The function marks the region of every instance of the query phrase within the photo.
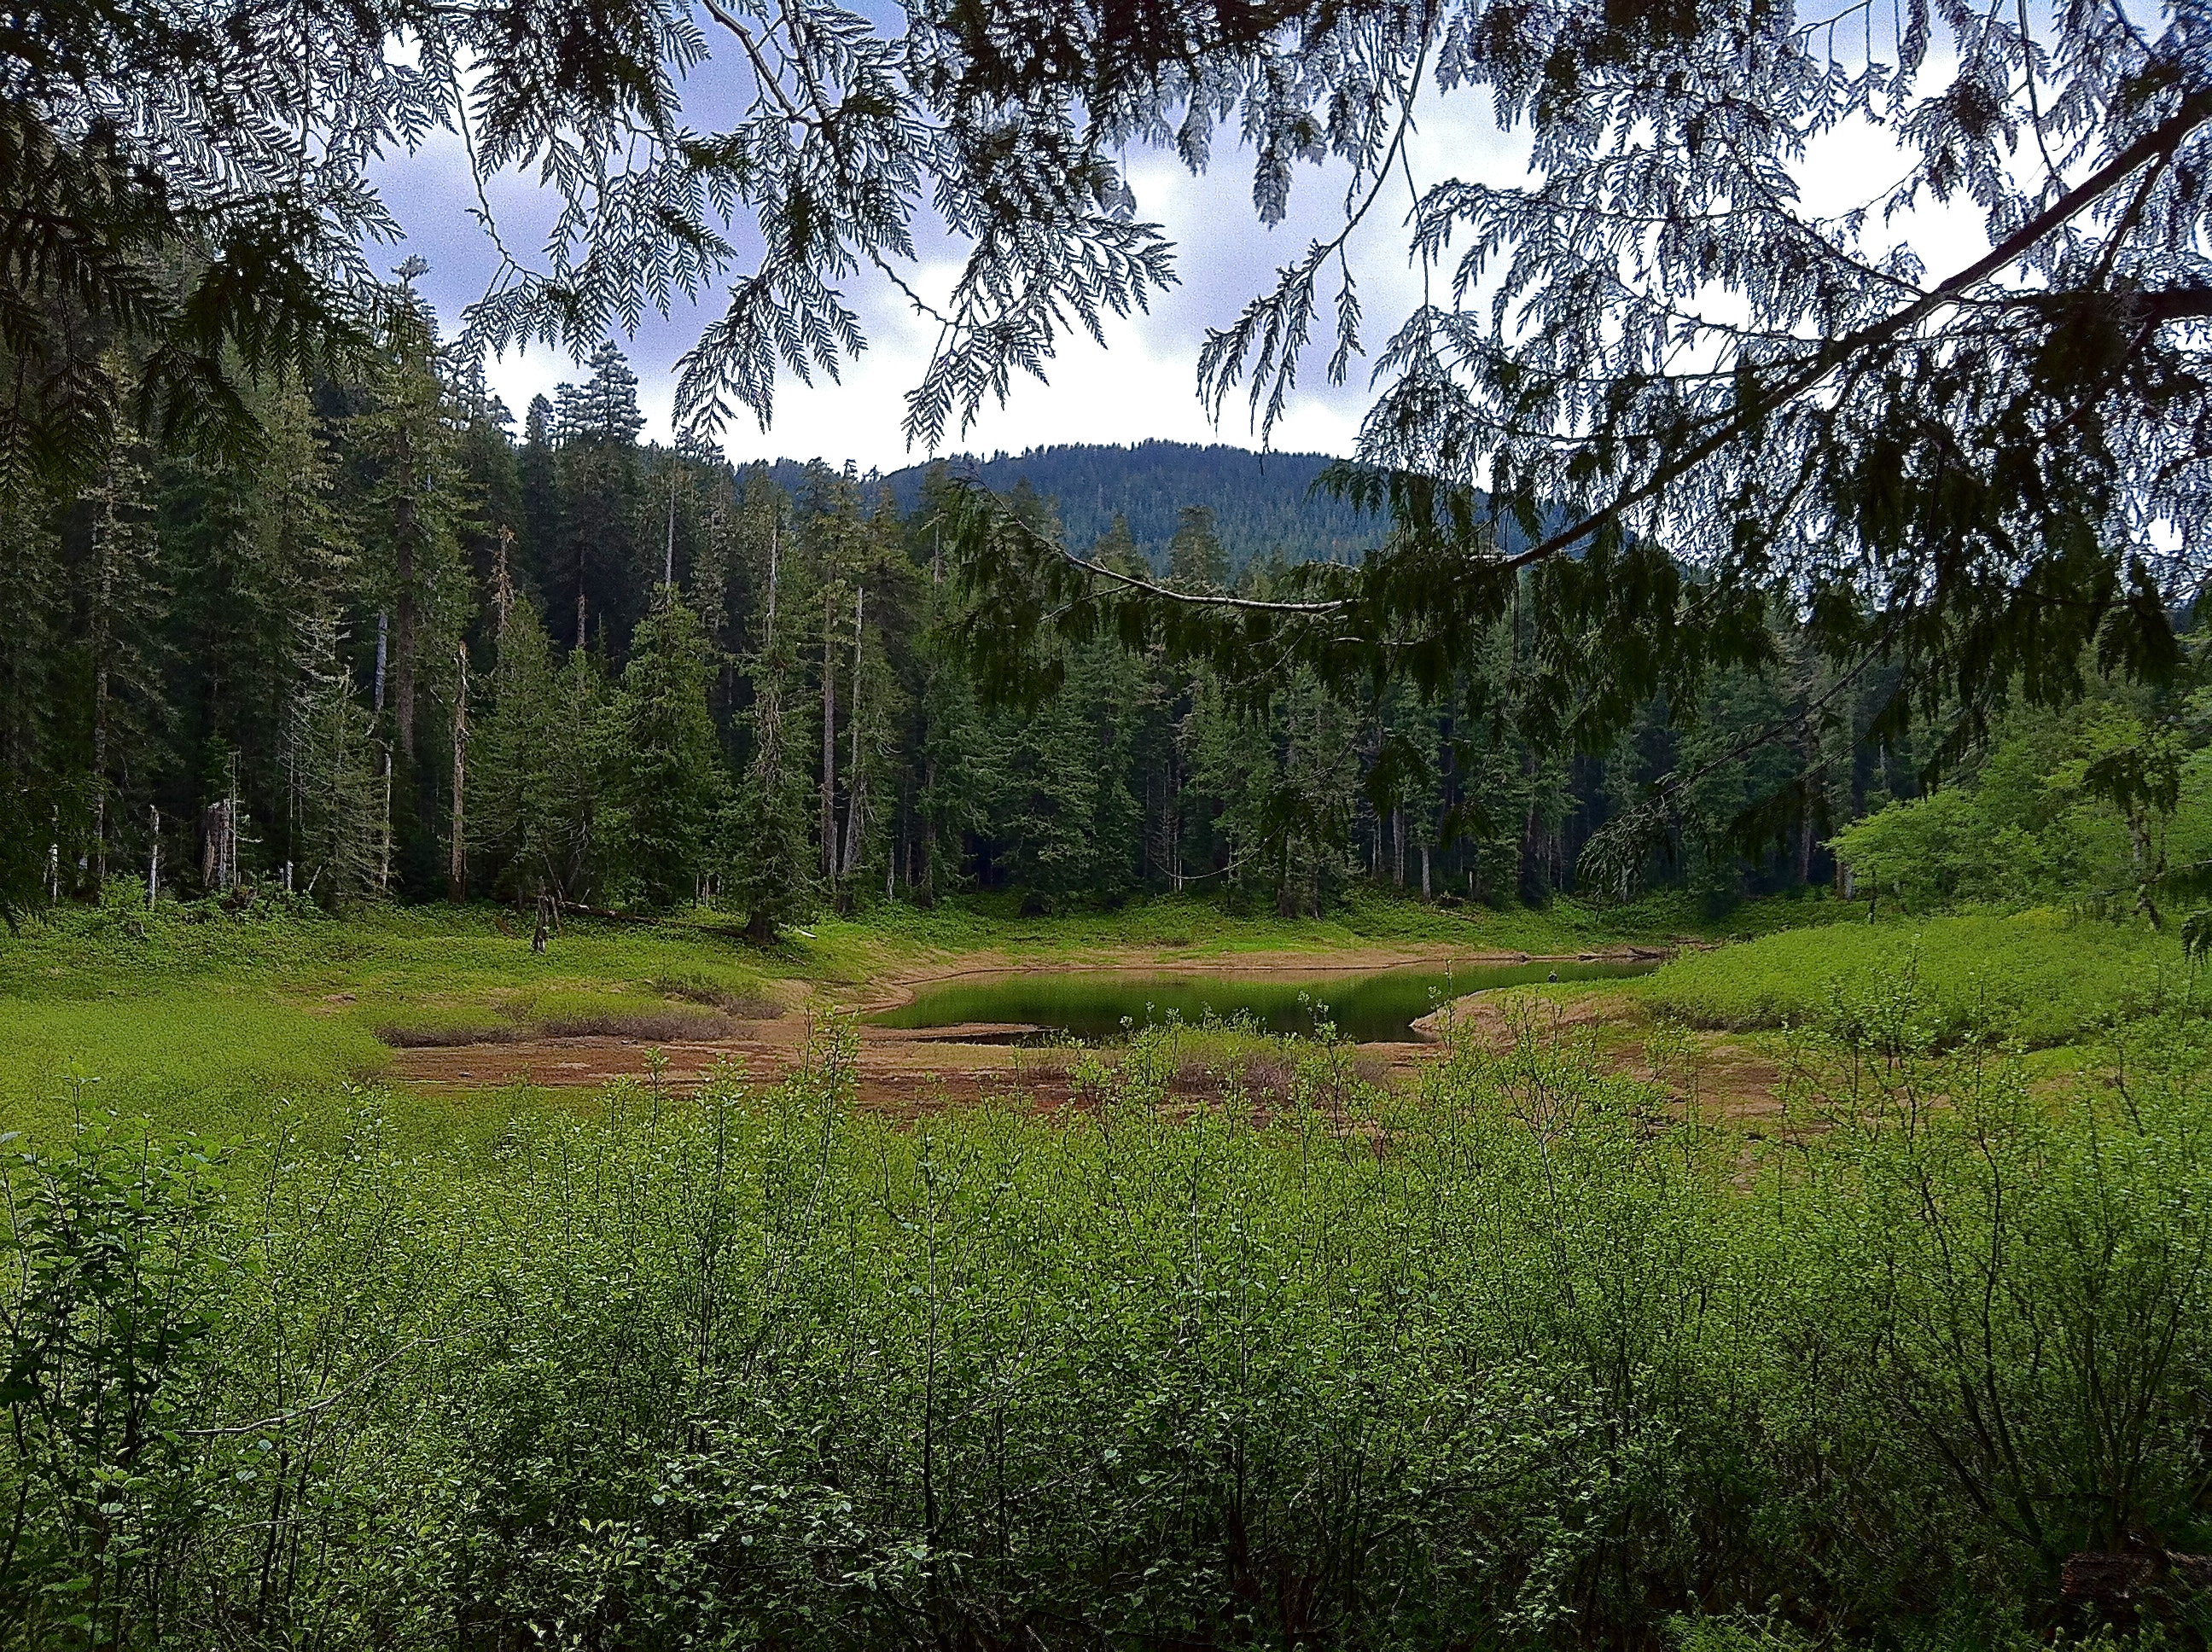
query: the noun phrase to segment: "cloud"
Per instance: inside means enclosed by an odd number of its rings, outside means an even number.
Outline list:
[[[1018,378],[1005,406],[988,404],[968,430],[947,433],[951,450],[984,452],[1066,442],[1128,442],[1156,438],[1258,445],[1243,394],[1232,393],[1217,428],[1197,400],[1194,363],[1207,329],[1225,325],[1316,240],[1334,236],[1344,221],[1346,173],[1335,166],[1300,168],[1285,222],[1264,228],[1251,206],[1249,149],[1224,143],[1208,171],[1194,176],[1166,152],[1135,152],[1127,163],[1140,216],[1161,223],[1176,245],[1181,284],[1158,296],[1150,313],[1109,322],[1103,349],[1079,331],[1066,338],[1043,382]],[[872,345],[837,380],[779,381],[774,428],[763,434],[747,418],[725,429],[724,449],[737,459],[789,455],[889,470],[924,458],[904,443],[905,394],[922,378],[937,331],[873,270],[850,283],[846,296],[861,315]],[[382,168],[380,180],[415,253],[432,265],[420,284],[450,329],[495,275],[499,254],[473,213],[477,202],[460,138],[441,131]],[[1485,92],[1430,98],[1408,141],[1405,164],[1415,188],[1455,178],[1505,186],[1527,177],[1527,136],[1498,131]],[[1407,257],[1407,181],[1401,172],[1378,193],[1345,251],[1364,307],[1364,341],[1372,352],[1423,296],[1423,278]],[[1348,452],[1373,390],[1361,362],[1341,386],[1325,382],[1336,276],[1320,292],[1314,339],[1272,443],[1279,449]],[[677,361],[726,300],[717,291],[663,315],[649,313],[623,343],[639,375],[649,436],[667,439]],[[1832,210],[1903,173],[1907,159],[1887,134],[1842,132],[1820,140],[1802,172],[1811,210]],[[534,254],[558,206],[533,178],[507,174],[487,190],[507,245],[524,259]],[[488,379],[518,416],[531,398],[579,375],[567,354],[539,344],[488,363]],[[1903,225],[1940,270],[1988,245],[1972,212],[1919,211]],[[915,228],[924,256],[908,279],[932,298],[950,290],[963,251],[925,215]],[[1449,268],[1434,282],[1437,299],[1448,302]]]
[[[1181,284],[1158,296],[1150,313],[1109,321],[1103,349],[1079,331],[1066,337],[1045,382],[1018,378],[1005,407],[988,403],[965,433],[950,432],[951,449],[987,452],[1046,443],[1170,439],[1257,444],[1242,396],[1231,397],[1217,427],[1196,398],[1195,362],[1206,328],[1225,325],[1315,238],[1333,235],[1341,223],[1346,176],[1341,167],[1302,167],[1285,222],[1263,228],[1251,207],[1249,149],[1224,144],[1210,170],[1194,176],[1164,152],[1133,154],[1130,173],[1140,216],[1160,223],[1176,244]],[[748,420],[724,431],[724,448],[737,459],[789,455],[889,470],[927,456],[908,449],[902,432],[906,392],[921,378],[937,334],[889,283],[872,271],[850,283],[847,296],[863,317],[871,348],[837,380],[806,386],[787,374],[778,385],[774,428],[763,434]],[[451,331],[496,275],[500,254],[480,222],[465,149],[457,133],[434,131],[412,152],[382,162],[376,177],[407,238],[388,261],[419,255],[431,266],[417,285]],[[1273,445],[1286,450],[1349,451],[1370,394],[1363,369],[1340,387],[1326,384],[1322,369],[1328,350],[1325,317]],[[623,343],[639,374],[648,435],[665,440],[669,433],[676,363],[726,300],[716,291],[662,315],[648,313]],[[1380,201],[1346,250],[1369,311],[1368,341],[1377,343],[1420,290],[1404,254],[1403,201]],[[506,246],[525,261],[535,254],[557,210],[557,199],[532,177],[509,173],[489,181],[486,193]],[[489,381],[519,417],[531,399],[579,376],[567,353],[539,344],[488,362]],[[1476,138],[1467,98],[1437,110],[1415,141],[1422,171],[1431,152],[1492,155]],[[950,289],[963,252],[927,214],[916,228],[924,258],[908,279],[932,297]]]

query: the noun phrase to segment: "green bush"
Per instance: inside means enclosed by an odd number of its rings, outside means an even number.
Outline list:
[[[1185,1111],[1170,1101],[1173,1041],[1139,1038],[1121,1072],[1078,1071],[1088,1108],[1053,1119],[988,1107],[896,1124],[851,1110],[849,1048],[830,1043],[799,1079],[762,1091],[726,1073],[694,1100],[617,1085],[599,1121],[506,1139],[490,1165],[404,1155],[371,1111],[327,1154],[284,1137],[207,1177],[154,1175],[115,1132],[18,1166],[0,1292],[9,1340],[0,1505],[29,1511],[0,1560],[0,1645],[510,1647],[1660,1646],[1673,1613],[1759,1625],[1760,1644],[1895,1642],[1935,1623],[2033,1628],[2051,1621],[2059,1563],[2077,1547],[2203,1546],[2201,1443],[2212,1423],[2207,1057],[2198,1022],[2163,1025],[2128,1054],[2124,1091],[2092,1085],[2061,1108],[2002,1062],[1930,1053],[1907,993],[1857,1042],[1808,1046],[1791,1106],[1836,1121],[1785,1146],[1663,1120],[1657,1093],[1557,1042],[1453,1051],[1413,1096],[1367,1090],[1342,1049],[1308,1049],[1287,1107]],[[191,1332],[149,1362],[63,1291],[45,1218],[86,1184],[111,1190],[78,1248]],[[26,1418],[83,1414],[138,1394],[159,1450],[101,1432],[70,1464],[24,1445]],[[126,1490],[131,1542],[102,1552],[65,1522],[88,1476]],[[67,1320],[69,1362],[41,1355]]]

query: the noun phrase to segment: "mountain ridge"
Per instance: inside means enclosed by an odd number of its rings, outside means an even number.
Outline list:
[[[1287,561],[1358,561],[1382,538],[1382,519],[1313,488],[1315,481],[1336,458],[1318,452],[1262,452],[1227,444],[1197,444],[1154,439],[1132,444],[1054,444],[1010,453],[960,454],[866,477],[865,486],[888,488],[902,513],[915,509],[931,466],[939,464],[1004,494],[1025,480],[1036,493],[1054,501],[1066,544],[1085,551],[1110,531],[1116,514],[1125,518],[1132,539],[1157,568],[1164,568],[1168,546],[1185,507],[1200,505],[1213,512],[1215,529],[1236,569],[1279,551]],[[788,488],[799,483],[805,467],[781,459],[769,468]]]

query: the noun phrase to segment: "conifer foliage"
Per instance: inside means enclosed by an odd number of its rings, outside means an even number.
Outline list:
[[[662,911],[707,902],[765,944],[813,911],[988,890],[1046,912],[1154,892],[1206,894],[1285,915],[1320,912],[1358,884],[1432,902],[1539,900],[1571,888],[1615,898],[1674,883],[1719,908],[1753,891],[1850,884],[1829,839],[1857,820],[1888,823],[1852,841],[1876,886],[1936,899],[1896,870],[1897,806],[1917,796],[1929,747],[1878,732],[1901,668],[1836,672],[1787,613],[1765,617],[1759,641],[1785,671],[1716,672],[1695,701],[1638,701],[1621,736],[1594,759],[1464,708],[1480,682],[1528,675],[1534,631],[1509,614],[1483,632],[1475,665],[1426,692],[1401,675],[1339,673],[1292,653],[1274,674],[1107,629],[1038,628],[1030,653],[981,664],[964,644],[1001,617],[946,549],[974,495],[950,467],[933,467],[902,512],[889,486],[823,465],[735,468],[708,448],[641,444],[630,370],[614,352],[516,432],[401,284],[387,290],[380,355],[356,380],[276,391],[257,411],[269,440],[256,459],[232,463],[135,439],[71,500],[51,500],[0,554],[27,560],[0,655],[0,730],[14,777],[10,886],[15,903],[210,894],[240,902],[281,890],[329,904],[453,895]],[[2101,743],[2052,751],[2041,783],[2081,795],[2073,837],[2106,847],[2069,872],[2135,909],[2186,920],[2212,810],[2203,714],[2186,693],[2109,689]],[[1208,506],[1188,507],[1155,568],[1116,518],[1082,562],[1246,616],[1296,600],[1299,568],[1279,556],[1231,559]],[[1613,847],[1655,780],[1686,772],[1662,833]],[[1018,483],[1006,507],[1042,543],[1063,536],[1055,501]],[[585,567],[587,627],[574,627],[577,545],[604,553]],[[1763,738],[1828,711],[1820,739]],[[1748,812],[1765,823],[1753,842],[1727,829]],[[1110,472],[1113,449],[1082,457],[1086,474]]]
[[[426,748],[460,726],[455,544],[482,586],[486,538],[456,528],[453,453],[525,545],[523,576],[553,640],[611,681],[683,533],[653,531],[629,371],[603,342],[654,304],[720,285],[726,305],[682,363],[678,414],[699,434],[743,412],[768,420],[780,375],[835,376],[869,336],[853,277],[871,270],[938,342],[906,407],[909,437],[931,450],[1079,330],[1145,307],[1177,274],[1166,230],[1141,218],[1129,167],[1147,144],[1203,169],[1224,128],[1250,146],[1256,220],[1281,222],[1304,165],[1327,166],[1342,213],[1208,338],[1196,366],[1201,394],[1272,432],[1304,375],[1372,371],[1376,397],[1339,490],[1395,525],[1375,556],[1288,568],[1263,598],[1205,575],[1161,581],[1063,544],[994,493],[942,501],[935,543],[960,565],[969,659],[990,695],[1062,681],[1097,635],[1213,682],[1247,714],[1310,684],[1343,702],[1398,681],[1486,746],[1603,757],[1655,703],[1698,705],[1745,671],[1781,685],[1801,751],[1850,743],[1858,689],[1879,680],[1878,738],[1955,765],[2008,703],[2054,708],[2107,679],[2172,691],[2185,664],[2176,630],[2212,563],[2212,270],[2205,258],[2212,90],[2199,7],[1701,6],[1490,0],[1422,5],[914,4],[883,17],[819,1],[509,4],[315,9],[279,27],[251,9],[40,0],[13,15],[0,84],[0,495],[9,518],[40,523],[104,488],[114,532],[64,524],[64,565],[133,601],[131,454],[250,467],[286,395],[348,386],[355,480],[386,491],[349,525],[380,604],[385,671],[358,661],[392,772],[380,882],[420,878],[450,807]],[[501,269],[468,322],[470,345],[550,340],[594,355],[587,383],[531,415],[522,455],[483,444],[489,411],[464,381],[425,401],[420,338],[361,250],[390,228],[374,170],[441,124],[459,131],[479,185],[510,167],[543,179],[560,206],[534,253],[501,235]],[[58,648],[31,629],[6,665],[46,710],[10,722],[9,823],[45,834],[48,877],[159,848],[157,765],[266,767],[271,745],[239,739],[229,689],[191,709],[202,749],[178,758],[149,720],[160,661],[110,653],[97,628]],[[826,752],[860,701],[818,828],[823,880],[842,891],[894,851],[942,777],[893,798],[878,732],[914,714],[910,691],[869,697],[910,667],[869,627],[867,586],[831,558],[810,603],[855,612],[848,683],[814,661]],[[1423,175],[1408,135],[1475,112],[1529,137],[1526,177]],[[1675,836],[1698,772],[1669,769],[1626,808],[1589,870],[1616,881]],[[1395,221],[1422,280],[1411,313],[1372,325],[1352,255]],[[1811,153],[1831,138],[1895,159],[1863,198],[1814,207]],[[544,875],[586,878],[596,806],[575,774],[562,786],[568,845]],[[917,222],[945,226],[965,252],[949,289],[918,282]],[[1914,240],[1920,213],[1972,223],[1984,245],[1933,265]],[[1740,838],[1826,809],[1808,781],[1743,817]],[[744,672],[715,665],[726,747]],[[1520,835],[1552,843],[1566,817],[1534,809]],[[189,507],[220,538],[220,485]],[[668,521],[684,513],[681,464],[670,461]]]

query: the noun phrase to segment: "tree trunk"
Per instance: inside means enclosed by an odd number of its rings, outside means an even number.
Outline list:
[[[847,808],[842,865],[843,875],[849,878],[856,872],[863,832],[865,780],[861,748],[862,725],[860,696],[865,586],[856,591],[854,641],[854,663],[849,717],[851,748],[848,772]]]
[[[415,754],[416,598],[415,590],[417,519],[413,501],[403,494],[397,505],[395,528],[397,592],[392,629],[392,688],[393,710],[400,752],[411,768]],[[411,465],[403,461],[404,480],[411,479]]]
[[[834,592],[825,592],[822,691],[823,710],[822,771],[820,787],[820,826],[822,863],[824,878],[834,887],[839,869],[836,804],[836,774],[835,601]]]
[[[916,835],[921,865],[919,882],[910,872],[909,888],[919,890],[921,903],[926,908],[933,906],[935,899],[935,824],[925,803]],[[922,787],[922,799],[933,799],[935,794],[936,763],[933,753],[925,759]]]
[[[93,846],[95,888],[104,886],[106,872],[106,843],[105,823],[106,795],[107,716],[109,675],[104,661],[95,671],[94,742],[94,817]]]
[[[98,534],[99,591],[92,634],[94,669],[93,720],[93,792],[94,811],[93,853],[95,893],[104,887],[106,873],[106,838],[105,826],[107,781],[110,680],[108,653],[109,629],[113,598],[113,549],[117,531],[112,495],[101,520],[106,531]]]
[[[1406,874],[1407,825],[1404,805],[1401,801],[1394,807],[1391,816],[1393,849],[1393,881],[1395,887],[1401,889],[1405,886]]]
[[[1431,846],[1425,842],[1420,847],[1420,887],[1422,899],[1426,902],[1431,899]]]
[[[392,843],[392,764],[391,750],[387,743],[383,752],[383,773],[382,827],[378,877],[379,893],[387,892],[389,887]]]
[[[466,899],[466,864],[465,824],[465,759],[467,739],[468,660],[465,644],[457,645],[458,687],[453,719],[451,832],[451,853],[449,870],[449,898],[457,903]]]

